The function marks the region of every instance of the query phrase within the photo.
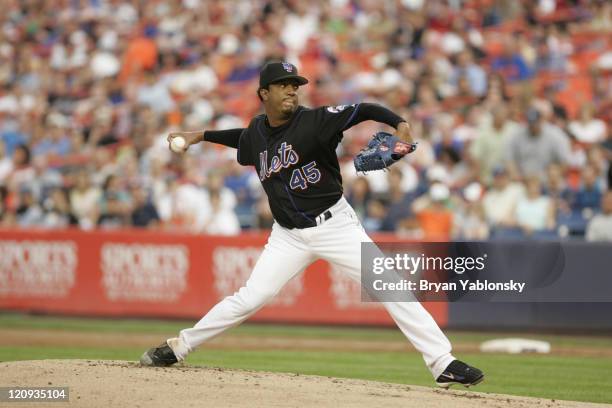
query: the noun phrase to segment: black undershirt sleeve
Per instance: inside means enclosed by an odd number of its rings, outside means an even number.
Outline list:
[[[383,106],[375,103],[359,103],[357,112],[350,122],[344,128],[347,129],[360,123],[367,120],[373,120],[382,123],[384,123],[394,128],[397,128],[398,124],[405,121],[405,120],[390,110]]]
[[[243,128],[236,128],[234,129],[223,130],[215,131],[205,131],[203,140],[206,141],[223,145],[238,149],[240,136],[244,130]]]

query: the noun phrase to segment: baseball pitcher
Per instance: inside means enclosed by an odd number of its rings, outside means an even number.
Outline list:
[[[363,121],[372,120],[386,124],[396,129],[395,136],[379,133],[355,160],[356,170],[369,171],[387,167],[415,149],[408,123],[396,114],[378,104],[366,103],[312,109],[298,105],[298,87],[308,84],[307,79],[299,75],[296,66],[286,62],[272,62],[265,65],[260,74],[258,94],[266,112],[252,119],[247,128],[216,131],[175,132],[168,136],[169,143],[178,136],[186,139],[185,150],[191,145],[205,141],[236,148],[238,162],[245,166],[254,166],[268,198],[275,222],[266,245],[245,285],[234,294],[221,300],[193,327],[182,330],[177,337],[147,351],[141,357],[141,364],[149,366],[168,366],[183,360],[201,344],[246,320],[275,296],[285,284],[317,259],[324,259],[360,283],[361,242],[372,242],[344,196],[338,159],[335,152],[345,130]],[[430,315],[417,301],[411,302],[383,302],[386,308],[405,336],[422,355],[437,384],[445,388],[452,384],[473,385],[483,381],[483,371],[455,359],[451,353],[451,344]]]

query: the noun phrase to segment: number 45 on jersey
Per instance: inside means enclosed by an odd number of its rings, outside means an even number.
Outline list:
[[[321,180],[321,173],[316,167],[316,161],[313,161],[299,168],[294,169],[291,175],[290,182],[290,188],[294,190],[299,189],[303,190],[307,188],[309,183],[314,184]]]

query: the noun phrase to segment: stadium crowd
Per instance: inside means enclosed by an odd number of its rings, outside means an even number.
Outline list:
[[[237,165],[234,150],[210,144],[194,145],[183,158],[169,152],[165,136],[172,130],[241,128],[261,109],[256,93],[259,70],[265,61],[283,59],[295,63],[311,83],[300,89],[301,104],[308,106],[337,105],[368,101],[382,103],[410,121],[420,148],[388,171],[356,175],[351,159],[383,125],[369,121],[347,131],[339,150],[346,194],[368,231],[385,231],[420,239],[470,239],[534,237],[612,240],[612,126],[612,3],[608,1],[562,0],[517,1],[463,0],[232,0],[65,0],[61,1],[3,0],[0,18],[0,228],[108,228],[143,227],[211,234],[237,234],[242,229],[270,228],[273,219],[254,170]]]

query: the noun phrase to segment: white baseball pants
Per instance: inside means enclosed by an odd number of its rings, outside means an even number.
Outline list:
[[[233,295],[225,298],[218,303],[192,328],[182,330],[178,339],[173,339],[169,343],[179,360],[183,360],[187,354],[204,342],[241,323],[255,313],[276,295],[289,280],[293,278],[316,259],[324,259],[356,281],[361,282],[361,242],[372,242],[361,225],[353,209],[343,196],[331,209],[332,217],[318,226],[304,229],[287,229],[275,223],[267,243],[246,284]],[[431,316],[419,302],[382,302],[400,329],[417,350],[421,352],[427,366],[436,379],[454,358],[451,354],[451,344]]]

